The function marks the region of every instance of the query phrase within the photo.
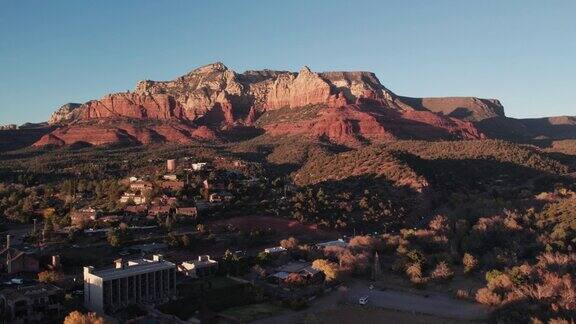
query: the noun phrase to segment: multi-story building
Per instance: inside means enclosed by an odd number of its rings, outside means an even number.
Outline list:
[[[152,260],[145,259],[133,260],[126,262],[121,259],[115,262],[115,267],[96,271],[93,267],[84,267],[84,304],[89,310],[111,314],[127,306],[141,304],[154,304],[166,301],[175,295],[176,269],[175,264],[167,261],[160,255],[154,255]]]

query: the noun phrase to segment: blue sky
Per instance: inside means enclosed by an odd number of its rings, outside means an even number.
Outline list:
[[[511,117],[533,117],[555,115],[576,115],[575,93],[576,79],[576,1],[488,0],[339,1],[245,1],[77,0],[0,0],[0,124],[44,121],[59,106],[68,102],[84,102],[110,93],[132,89],[139,79],[169,80],[203,64],[220,61],[238,72],[261,68],[296,70],[306,64],[316,71],[333,70],[367,70],[375,72],[383,84],[398,94],[413,96],[471,96],[499,98]]]

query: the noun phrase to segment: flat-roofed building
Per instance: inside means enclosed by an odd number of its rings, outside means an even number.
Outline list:
[[[272,254],[282,253],[287,251],[286,248],[279,246],[275,247],[265,248],[264,251],[265,253]]]
[[[175,281],[176,276],[174,264],[163,259],[162,255],[154,255],[152,260],[144,259],[133,260],[126,262],[121,259],[117,260],[113,268],[99,270],[89,267],[84,267],[84,304],[90,310],[109,314],[131,305],[140,304],[154,304],[166,301],[176,294]]]
[[[349,245],[343,239],[339,239],[337,240],[329,241],[327,242],[317,243],[316,246],[318,249],[323,249],[327,247],[340,247],[345,248]]]
[[[178,268],[180,272],[187,276],[195,278],[200,278],[212,275],[218,270],[218,262],[212,259],[211,259],[209,255],[202,255],[204,256],[199,256],[197,260],[183,262]]]

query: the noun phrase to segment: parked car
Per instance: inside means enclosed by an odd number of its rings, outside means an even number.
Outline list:
[[[359,299],[359,303],[360,305],[364,305],[368,304],[369,298],[368,296],[364,296]]]

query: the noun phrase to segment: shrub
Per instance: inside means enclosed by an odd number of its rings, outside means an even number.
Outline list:
[[[470,274],[475,271],[478,266],[478,261],[473,255],[466,253],[465,252],[463,259],[462,258],[462,263],[464,267],[464,273],[469,274]]]
[[[476,301],[482,304],[493,306],[497,306],[501,304],[502,300],[500,296],[489,289],[487,288],[482,288],[477,291],[476,296]]]
[[[442,261],[437,264],[436,268],[432,271],[431,276],[433,279],[440,280],[447,280],[451,279],[454,275],[453,271],[445,261]]]
[[[495,269],[493,270],[489,270],[491,271],[486,272],[485,277],[486,281],[489,282],[496,277],[501,275],[504,274],[500,271]]]

